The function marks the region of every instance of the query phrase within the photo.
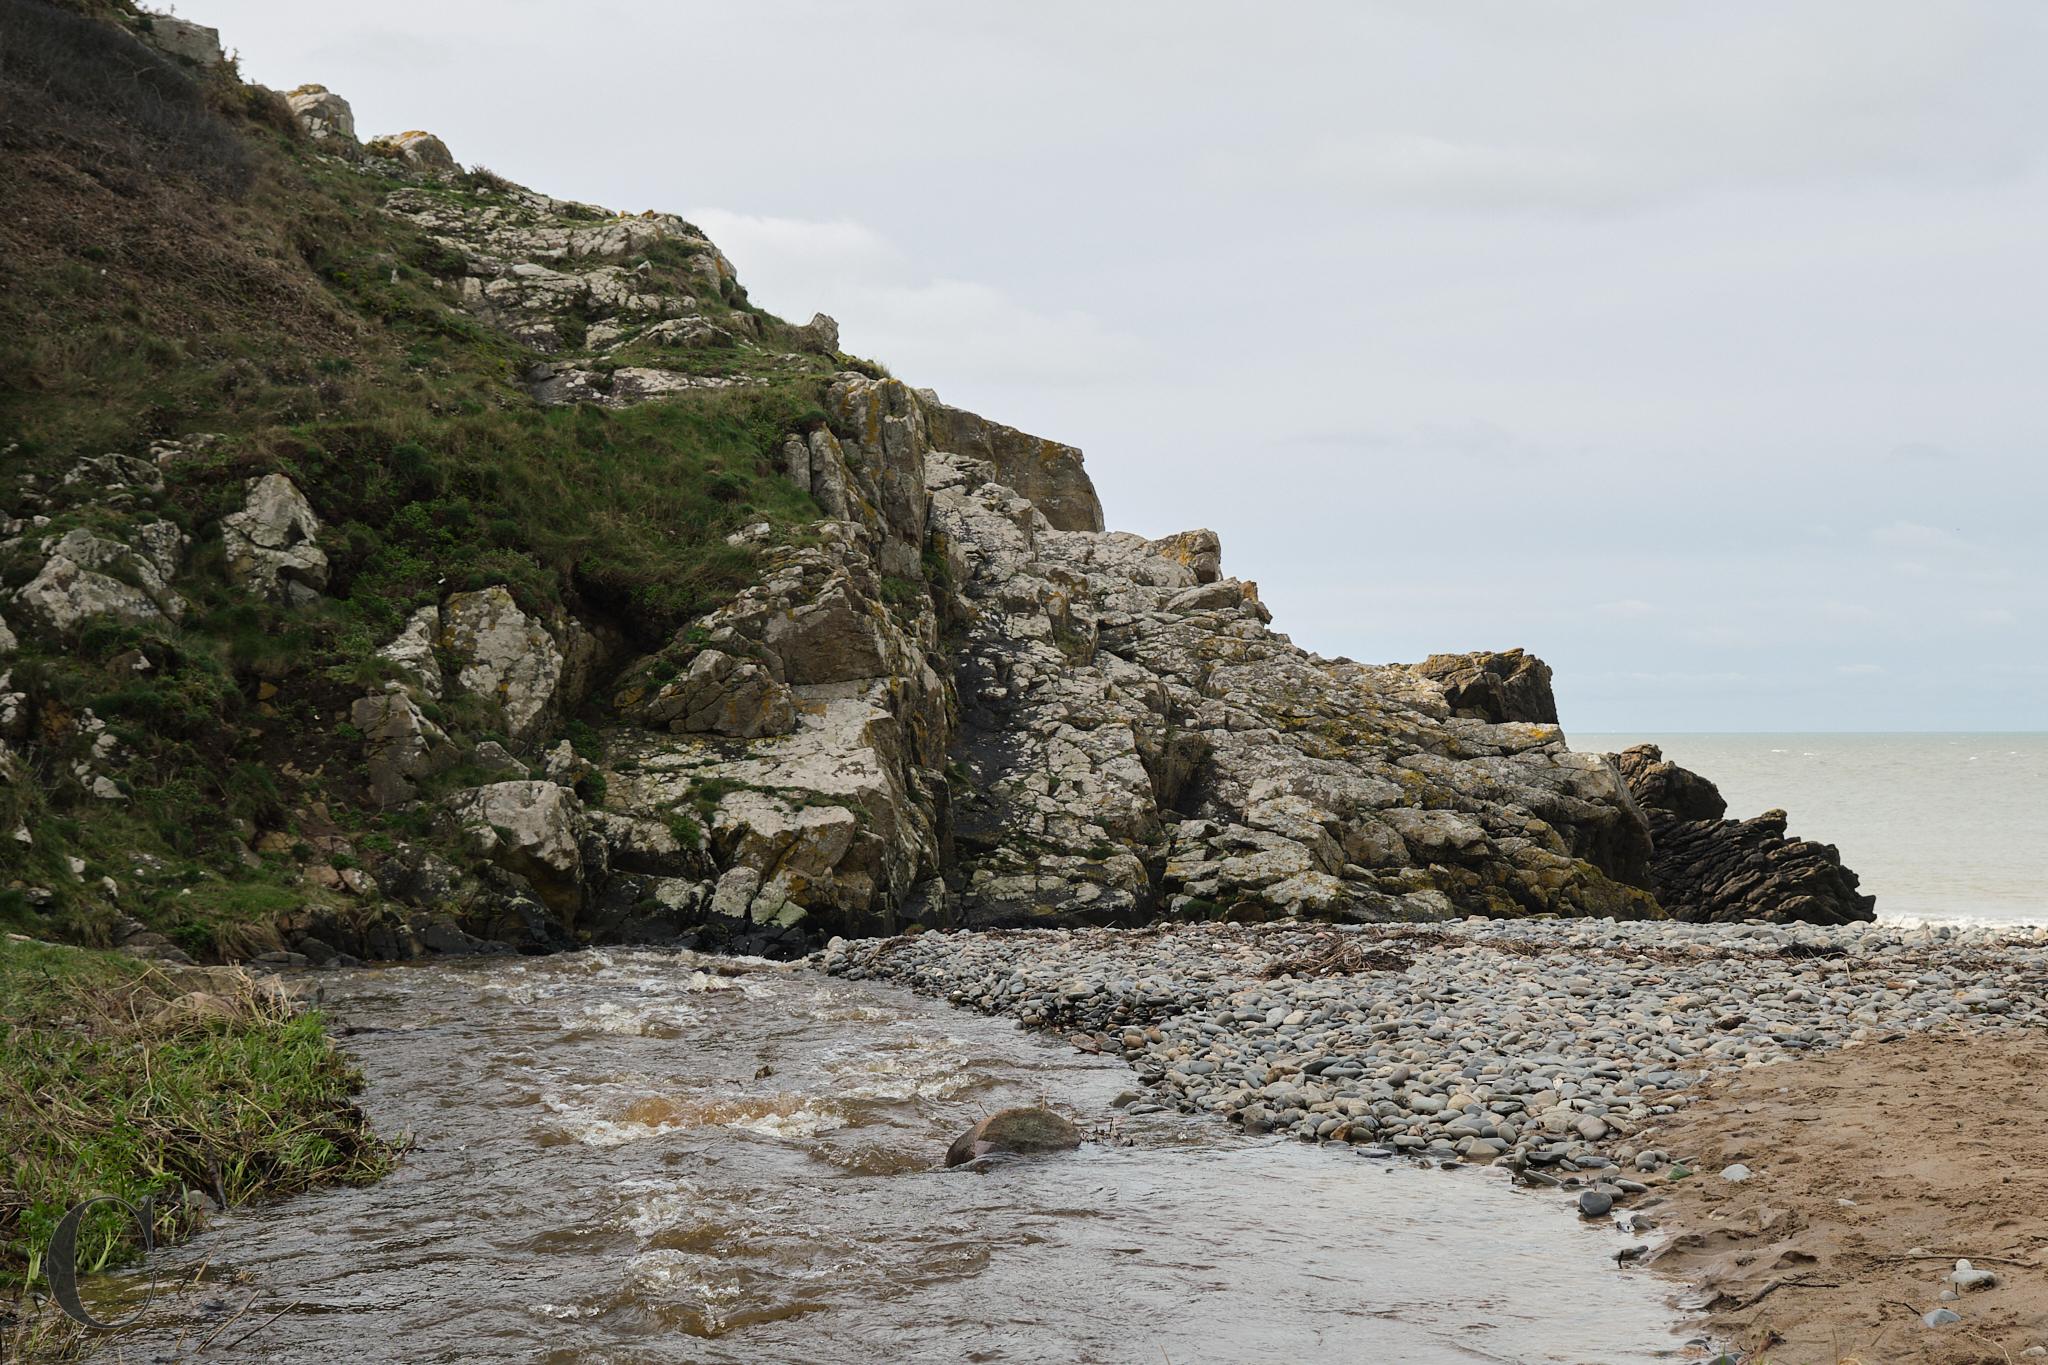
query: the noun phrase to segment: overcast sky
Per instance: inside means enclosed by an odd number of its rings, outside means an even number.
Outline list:
[[[562,197],[683,212],[711,232],[761,304],[798,321],[821,309],[841,321],[843,344],[961,406],[1084,447],[1112,527],[1157,534],[1205,524],[1222,534],[1227,572],[1257,580],[1280,628],[1311,649],[1376,661],[1521,644],[1551,661],[1567,729],[2048,729],[2048,164],[2048,8],[2033,0],[1657,3],[1617,0],[1287,4],[722,0],[716,4],[514,0],[186,0],[178,13],[219,27],[250,78],[281,87],[319,80],[351,100],[364,135],[422,126],[443,135],[457,157]]]

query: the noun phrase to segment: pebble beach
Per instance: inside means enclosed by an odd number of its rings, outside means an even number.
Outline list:
[[[1618,1233],[1615,1260],[1654,1266],[1709,1335],[1694,1342],[1720,1362],[1862,1359],[1936,1365],[2048,1356],[2048,1244],[2025,1215],[2048,1191],[2036,1166],[2007,1164],[2039,1128],[2032,1090],[2048,1056],[2048,927],[1863,922],[1844,926],[1472,920],[1434,925],[1184,924],[1144,928],[956,932],[830,944],[813,962],[830,974],[885,981],[1063,1037],[1081,1049],[1125,1058],[1145,1085],[1118,1098],[1126,1114],[1178,1109],[1387,1161],[1495,1165]]]
[[[1215,1113],[1253,1130],[1354,1145],[1369,1154],[1504,1163],[1540,1178],[1594,1170],[1623,1178],[1593,1194],[1618,1198],[1639,1192],[1628,1175],[1665,1172],[1673,1157],[1638,1136],[1684,1108],[1705,1076],[1931,1030],[2022,1030],[2048,1024],[2048,929],[1854,923],[1840,927],[1470,920],[1439,925],[1337,927],[1291,923],[948,933],[829,945],[818,964],[836,975],[878,979],[1064,1035],[1082,1047],[1125,1056],[1150,1089],[1132,1103]]]

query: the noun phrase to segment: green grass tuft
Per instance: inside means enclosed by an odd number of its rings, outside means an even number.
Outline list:
[[[19,1290],[48,1281],[43,1249],[65,1209],[95,1194],[115,1195],[132,1203],[157,1195],[159,1238],[174,1238],[191,1230],[196,1214],[176,1197],[183,1188],[224,1195],[229,1205],[302,1191],[321,1184],[371,1181],[390,1169],[396,1150],[371,1134],[351,1099],[361,1088],[361,1075],[328,1041],[318,1014],[299,1011],[223,968],[185,978],[114,955],[10,937],[0,939],[0,1128],[9,1138],[0,1156],[0,1286]],[[118,1209],[88,1219],[80,1238],[82,1268],[98,1270],[133,1255],[132,1233]]]

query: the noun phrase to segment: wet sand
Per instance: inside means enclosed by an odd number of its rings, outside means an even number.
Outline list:
[[[1654,1140],[1695,1169],[1636,1206],[1673,1235],[1651,1257],[1656,1269],[1687,1283],[1683,1300],[1706,1311],[1719,1340],[1749,1359],[1783,1365],[1856,1361],[1863,1365],[1971,1365],[2048,1358],[2048,1162],[2041,1154],[2048,1032],[2029,1030],[2000,1034],[1961,1030],[1880,1042],[1710,1079],[1700,1100],[1660,1126]],[[1998,1277],[1990,1288],[1956,1290],[1947,1280],[1959,1257]],[[1921,1316],[1946,1307],[1961,1321],[1929,1327]],[[1735,1162],[1751,1169],[1749,1180],[1730,1183],[1720,1173]]]

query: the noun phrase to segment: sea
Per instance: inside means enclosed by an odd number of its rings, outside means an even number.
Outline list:
[[[1574,750],[1612,752],[1637,743],[1654,743],[1673,761],[1714,781],[1728,802],[1730,818],[1745,818],[1778,807],[1789,815],[1788,833],[1835,846],[1875,900],[1879,920],[2048,924],[2048,733],[2022,733],[1780,733],[1568,734]]]

